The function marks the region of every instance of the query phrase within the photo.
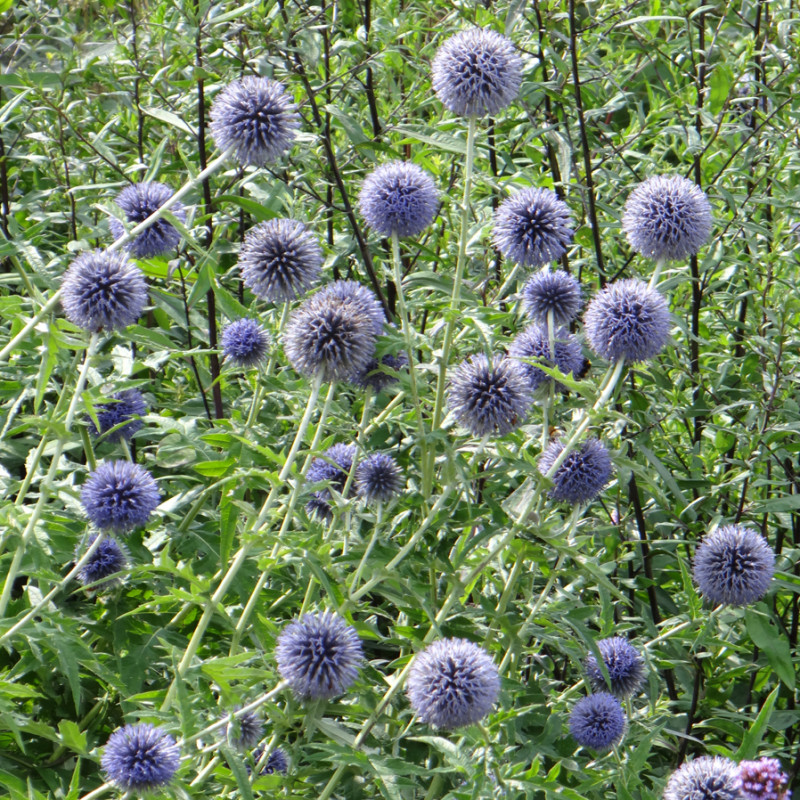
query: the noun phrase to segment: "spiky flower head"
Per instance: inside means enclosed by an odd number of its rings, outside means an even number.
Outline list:
[[[791,793],[788,789],[789,776],[782,770],[780,762],[773,758],[762,758],[757,760],[743,760],[738,765],[738,769],[742,794],[745,800],[790,800]]]
[[[505,108],[517,97],[522,79],[522,62],[510,40],[490,29],[474,28],[456,34],[445,41],[437,52],[432,64],[432,84],[435,92],[445,107],[456,115],[469,117],[492,116]]]
[[[402,485],[402,475],[396,461],[391,457],[382,453],[374,453],[362,460],[356,468],[355,479],[356,492],[369,503],[387,502],[400,492]]]
[[[94,436],[109,434],[105,437],[108,442],[117,443],[123,439],[130,441],[133,435],[142,428],[144,422],[139,418],[147,414],[147,404],[141,392],[137,389],[128,389],[111,395],[112,402],[98,404],[95,409],[98,426],[90,417],[87,417],[90,433]]]
[[[301,295],[318,282],[324,258],[322,250],[316,238],[301,222],[289,219],[273,219],[258,224],[246,232],[240,251],[238,265],[243,282],[256,296],[274,303],[292,300]]]
[[[509,357],[518,361],[531,386],[534,391],[550,382],[552,378],[538,367],[535,363],[528,363],[522,359],[538,361],[550,367],[554,366],[566,375],[573,373],[578,374],[583,366],[582,350],[578,339],[565,328],[559,328],[554,333],[554,346],[555,360],[551,358],[551,352],[548,329],[540,325],[533,324],[520,333],[513,341],[508,352]]]
[[[289,623],[278,637],[275,653],[278,669],[297,697],[303,700],[328,699],[343,693],[356,679],[359,667],[363,659],[362,646],[356,630],[337,615],[327,611],[320,614],[307,614]]]
[[[364,302],[361,293],[347,292],[345,287],[319,291],[306,300],[290,319],[284,335],[284,348],[287,356],[297,371],[308,377],[319,375],[326,381],[337,381],[362,372],[374,356],[378,324],[376,316],[371,310],[371,303]],[[380,315],[385,319],[379,305]]]
[[[663,796],[663,800],[716,800],[741,800],[741,782],[736,764],[732,760],[717,756],[703,756],[686,762],[669,777]]]
[[[681,260],[696,254],[709,238],[712,225],[711,207],[705,193],[692,182],[680,176],[655,176],[638,185],[631,193],[626,203],[622,222],[622,226],[633,249],[645,256],[658,260]]]
[[[574,277],[562,270],[543,269],[530,278],[522,290],[522,299],[524,310],[530,319],[543,325],[547,324],[548,313],[552,312],[555,326],[566,325],[576,318],[582,304],[582,294],[579,282]]]
[[[418,236],[430,225],[437,214],[439,203],[437,190],[429,173],[412,162],[392,161],[377,168],[367,176],[363,183],[359,197],[359,210],[369,226],[383,236],[391,236],[394,231],[401,237]]]
[[[479,436],[494,434],[502,436],[517,428],[523,423],[532,403],[532,390],[519,362],[507,358],[495,357],[491,363],[485,355],[476,355],[466,360],[453,371],[450,380],[448,403],[458,421],[474,435]]]
[[[382,306],[373,292],[365,286],[356,281],[338,280],[324,286],[315,296],[321,302],[328,300],[334,301],[350,307],[368,317],[372,324],[374,335],[379,336],[383,333],[386,322],[386,316]]]
[[[228,741],[239,750],[249,750],[257,744],[261,737],[263,730],[263,722],[256,713],[251,711],[239,713],[237,708],[234,713],[226,715],[228,722],[225,730]]]
[[[668,341],[671,323],[669,310],[665,299],[659,292],[638,279],[633,278],[617,281],[608,285],[598,293],[588,306],[584,319],[584,331],[590,347],[601,357],[612,362],[623,358],[630,362],[642,361],[656,357]]]
[[[343,491],[348,476],[351,470],[356,453],[356,446],[338,443],[326,450],[322,457],[313,460],[306,474],[306,481],[311,484],[326,481],[339,492]],[[314,493],[306,508],[308,513],[325,520],[332,518],[332,510],[330,505],[331,495],[330,488],[326,488]]]
[[[143,312],[148,300],[147,285],[142,270],[122,253],[99,250],[83,252],[74,260],[63,276],[61,302],[68,319],[76,325],[88,331],[95,332],[105,329],[116,330],[124,328],[136,322]]]
[[[598,641],[597,646],[609,676],[610,688],[606,683],[602,670],[594,654],[587,657],[585,666],[593,691],[609,691],[617,697],[623,699],[630,697],[638,691],[644,678],[644,664],[640,652],[623,637],[615,636]]]
[[[401,351],[395,355],[387,354],[381,357],[380,361],[376,358],[371,358],[361,372],[352,375],[348,378],[354,385],[365,389],[369,388],[376,394],[399,380],[395,373],[407,368],[409,361],[406,353]]]
[[[139,794],[159,789],[169,784],[180,765],[180,751],[174,739],[160,727],[145,723],[146,724],[127,725],[113,733],[104,748],[101,763],[109,781],[122,791],[131,791]]]
[[[171,198],[173,193],[169,187],[159,182],[144,182],[131,185],[122,190],[115,200],[116,204],[124,213],[127,221],[132,227],[142,222]],[[167,254],[175,249],[180,241],[180,234],[173,224],[160,217],[126,246],[134,257],[145,259]],[[125,232],[123,224],[115,218],[110,218],[108,223],[114,240],[121,238]],[[170,208],[169,213],[182,222],[186,222],[186,213],[183,205],[179,201]]]
[[[90,557],[77,573],[77,578],[80,583],[86,586],[91,585],[96,590],[106,590],[119,585],[122,581],[121,573],[127,571],[129,560],[127,548],[112,537],[108,536],[103,539]],[[92,535],[85,544],[79,544],[74,555],[76,562],[80,559],[96,541],[97,535]]]
[[[242,318],[229,324],[223,329],[221,337],[222,347],[225,359],[239,366],[247,368],[257,366],[265,357],[269,348],[270,338],[267,332],[256,319]]]
[[[721,527],[704,537],[695,554],[693,568],[694,578],[702,595],[715,604],[742,606],[754,603],[761,599],[768,590],[774,573],[775,555],[765,539],[754,529],[735,524]]]
[[[502,203],[495,214],[493,237],[494,244],[507,259],[522,266],[540,267],[557,260],[566,252],[574,234],[569,208],[553,191],[541,188],[526,188],[514,194]]]
[[[589,502],[598,495],[610,480],[613,472],[612,462],[607,449],[598,439],[588,439],[577,448],[571,450],[564,461],[550,478],[554,484],[548,495],[556,501],[576,504]],[[553,440],[542,454],[537,465],[541,475],[547,475],[563,451],[564,445],[558,440]]]
[[[422,721],[443,729],[453,729],[478,722],[491,711],[499,695],[500,681],[497,667],[487,652],[467,639],[448,638],[436,641],[415,656],[409,672],[406,691],[412,707]]]
[[[601,752],[609,749],[621,741],[626,727],[626,716],[618,699],[607,692],[600,692],[583,697],[575,706],[570,714],[569,723],[570,733],[579,745]]]
[[[122,533],[145,525],[161,500],[155,481],[149,472],[140,465],[123,460],[101,462],[84,483],[81,492],[81,501],[85,511],[90,520],[96,527]]]
[[[288,762],[285,752],[280,748],[275,748],[269,755],[265,765],[260,772],[259,775],[268,775],[276,773],[286,773],[288,770]],[[253,751],[252,758],[257,765],[264,756],[264,747],[262,746]],[[247,767],[249,773],[249,767]]]
[[[265,77],[246,76],[229,84],[216,96],[210,110],[210,128],[218,148],[224,151],[233,146],[235,156],[242,165],[262,166],[279,158],[291,147],[295,137],[295,131],[299,126],[299,118],[294,104],[281,83]]]

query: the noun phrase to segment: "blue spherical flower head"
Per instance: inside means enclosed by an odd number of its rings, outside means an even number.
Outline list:
[[[263,166],[280,158],[292,145],[299,122],[296,106],[279,82],[263,77],[247,76],[229,84],[217,95],[210,109],[210,128],[218,148],[223,151],[233,146],[235,156],[242,165]]]
[[[116,199],[116,204],[124,213],[128,222],[132,227],[142,222],[171,198],[173,193],[169,187],[159,182],[146,182],[131,185],[122,190]],[[166,254],[174,250],[180,241],[180,233],[171,223],[162,218],[157,220],[125,247],[137,258],[150,258]],[[126,231],[119,220],[111,218],[109,224],[113,239],[120,239]],[[185,224],[186,216],[184,206],[179,202],[171,207],[170,213]]]
[[[583,698],[577,703],[570,714],[569,723],[570,733],[579,745],[601,752],[608,750],[621,741],[626,727],[626,716],[618,699],[609,693],[600,692]]]
[[[490,363],[486,356],[478,355],[466,360],[452,372],[448,396],[448,403],[457,420],[474,435],[479,436],[494,434],[502,436],[517,428],[523,423],[532,403],[532,392],[528,381],[518,362],[511,359],[497,357]]]
[[[382,335],[387,320],[383,308],[374,293],[368,288],[356,281],[339,280],[326,285],[315,295],[318,302],[331,301],[345,305],[368,317],[372,324],[375,337]]]
[[[90,332],[122,329],[136,322],[143,312],[148,300],[147,285],[142,270],[120,253],[95,250],[82,253],[73,262],[63,276],[61,301],[68,319],[76,325]]]
[[[680,176],[655,176],[637,186],[627,200],[622,222],[622,226],[633,249],[645,256],[658,260],[681,260],[696,254],[709,238],[712,225],[711,207],[705,194],[694,183]]]
[[[566,375],[572,373],[579,374],[583,364],[583,356],[579,340],[565,328],[559,328],[554,333],[554,341],[555,361],[551,359],[549,336],[547,328],[534,324],[527,328],[515,338],[508,350],[509,357],[518,361],[531,386],[534,391],[550,382],[552,378],[544,372],[534,363],[527,363],[521,359],[537,361],[549,366],[554,366]],[[560,389],[562,384],[556,384]]]
[[[276,773],[286,773],[288,770],[288,761],[286,755],[282,749],[276,747],[269,755],[265,765],[259,773],[261,775],[268,775]],[[258,747],[252,754],[253,759],[256,764],[261,761],[264,753],[264,747]],[[250,771],[248,766],[248,773]]]
[[[233,746],[240,750],[249,750],[257,744],[263,731],[263,724],[260,718],[253,712],[237,713],[227,715],[228,723],[226,727],[226,737]]]
[[[548,495],[554,500],[574,504],[589,502],[597,496],[610,480],[613,472],[611,458],[605,446],[598,439],[588,439],[582,443],[580,447],[572,450],[551,478],[553,486]],[[547,475],[564,449],[564,445],[559,440],[553,440],[548,446],[540,458],[537,466],[542,475]]]
[[[244,283],[256,296],[274,303],[292,300],[301,295],[318,282],[324,258],[322,250],[314,235],[300,222],[289,219],[273,219],[259,224],[249,230],[246,234],[240,250],[238,265]]]
[[[745,800],[789,800],[791,793],[788,789],[789,776],[782,770],[780,762],[773,758],[762,758],[758,760],[747,760],[739,762],[738,769],[742,794]]]
[[[369,388],[376,394],[399,381],[395,373],[406,368],[409,362],[406,353],[401,351],[396,355],[386,354],[379,360],[373,357],[360,373],[351,375],[349,379],[354,385],[365,389]]]
[[[364,370],[374,356],[377,335],[376,330],[376,320],[360,303],[356,297],[345,300],[330,292],[319,292],[306,300],[290,319],[284,335],[284,351],[296,370],[307,377],[321,376],[324,381],[335,381],[345,379]]]
[[[89,519],[96,527],[122,533],[145,525],[161,500],[155,481],[149,472],[137,464],[121,460],[102,463],[90,474],[81,491],[81,501]]]
[[[475,28],[455,34],[448,39],[438,50],[432,64],[432,83],[435,93],[446,108],[456,115],[471,117],[492,116],[505,108],[517,97],[522,79],[522,62],[509,39],[489,29]]]
[[[630,362],[637,362],[653,358],[659,354],[668,341],[671,323],[669,310],[663,296],[657,291],[638,279],[623,279],[607,286],[589,303],[584,319],[585,334],[590,347],[601,357],[613,362],[623,358]]]
[[[375,453],[366,458],[357,465],[355,476],[355,485],[357,493],[369,503],[387,502],[399,493],[402,487],[402,475],[398,466],[393,458],[383,453]]]
[[[491,711],[499,695],[500,681],[497,667],[487,652],[469,640],[451,638],[436,641],[415,656],[409,673],[406,692],[412,707],[422,721],[443,729],[453,729],[478,722]]]
[[[96,590],[107,590],[119,585],[122,581],[121,573],[127,571],[129,560],[127,548],[112,537],[106,537],[100,543],[89,559],[81,568],[77,574],[78,581],[86,586],[91,585]],[[96,540],[97,536],[93,534],[86,543],[78,546],[75,552],[75,560],[78,561]]]
[[[695,800],[699,798],[706,800],[741,800],[741,782],[736,764],[732,760],[717,756],[711,757],[705,756],[686,762],[670,776],[663,795],[663,800]]]
[[[339,443],[329,448],[321,458],[314,458],[306,474],[306,482],[311,483],[318,483],[322,481],[326,481],[339,492],[343,491],[348,476],[356,454],[356,446]],[[330,520],[333,514],[330,502],[332,495],[329,487],[320,491],[315,492],[307,504],[306,509],[309,514],[324,520]]]
[[[439,207],[438,193],[431,177],[425,170],[410,162],[394,161],[379,167],[369,174],[363,183],[359,198],[359,210],[369,226],[383,236],[391,236],[394,231],[401,237],[418,236],[433,222]]]
[[[632,696],[638,691],[644,678],[644,665],[640,652],[623,637],[615,636],[598,641],[597,646],[607,670],[610,682],[610,692],[619,698],[624,699]],[[593,691],[609,691],[602,671],[594,655],[590,654],[586,661],[586,669]]]
[[[96,416],[99,427],[88,416],[89,430],[93,436],[108,434],[105,438],[108,442],[117,443],[123,439],[130,441],[133,435],[142,428],[143,423],[140,418],[147,413],[147,404],[139,389],[129,389],[111,395],[113,402],[100,404],[95,407]]]
[[[180,751],[173,738],[162,729],[150,724],[126,725],[114,732],[108,740],[101,759],[101,763],[109,781],[121,790],[142,793],[162,788],[169,784],[180,765]]]
[[[553,271],[544,269],[528,280],[522,292],[523,307],[530,319],[543,325],[547,325],[548,313],[552,312],[555,326],[566,325],[576,318],[581,307],[582,297],[580,285],[575,278],[562,270]]]
[[[769,588],[774,572],[775,555],[764,538],[755,530],[739,525],[722,526],[705,537],[696,551],[693,566],[694,578],[702,595],[715,604],[742,606],[752,604],[763,598]]]
[[[269,335],[256,320],[248,318],[242,318],[231,323],[223,329],[221,339],[222,347],[225,358],[238,366],[248,368],[256,366],[264,359],[269,348]]]
[[[493,238],[494,244],[507,259],[522,266],[540,267],[557,260],[566,252],[574,234],[569,208],[552,190],[537,188],[527,188],[514,194],[502,203],[495,215]]]
[[[362,645],[355,629],[336,614],[325,612],[321,614],[307,614],[286,626],[278,638],[275,652],[279,673],[285,679],[296,696],[302,700],[329,699],[346,691],[357,678],[359,666],[363,660]]]

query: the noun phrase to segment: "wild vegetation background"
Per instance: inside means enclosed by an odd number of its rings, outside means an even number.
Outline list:
[[[244,74],[267,75],[283,82],[303,117],[298,140],[286,158],[262,170],[229,164],[190,194],[185,235],[176,258],[142,259],[152,306],[137,326],[103,337],[74,426],[51,478],[46,477],[88,338],[52,306],[0,364],[0,575],[20,556],[0,633],[0,788],[10,798],[82,798],[104,783],[99,757],[110,734],[128,721],[153,721],[183,740],[185,760],[168,796],[317,798],[324,789],[347,798],[658,798],[671,771],[692,755],[777,756],[793,777],[800,767],[797,671],[800,582],[798,206],[798,5],[790,0],[697,3],[552,0],[473,3],[410,0],[46,2],[1,2],[0,147],[0,347],[44,307],[78,252],[108,245],[114,196],[131,181],[158,180],[176,189],[218,155],[208,131],[208,108],[219,89]],[[536,472],[543,416],[536,409],[521,430],[483,445],[449,420],[428,445],[439,453],[432,492],[421,485],[419,428],[408,377],[373,399],[349,385],[336,385],[324,428],[310,427],[302,454],[343,442],[393,454],[403,468],[404,491],[380,512],[341,500],[333,525],[322,524],[283,498],[251,540],[251,555],[221,598],[209,599],[278,474],[308,398],[310,384],[292,369],[280,348],[281,311],[246,292],[235,267],[239,243],[252,224],[281,215],[306,221],[324,245],[324,280],[349,278],[373,287],[397,313],[390,245],[365,227],[356,203],[363,177],[387,159],[410,159],[434,175],[443,203],[431,232],[402,246],[405,291],[420,340],[417,375],[426,407],[432,399],[457,250],[466,123],[445,111],[431,89],[430,62],[446,37],[477,24],[508,35],[525,62],[519,99],[478,131],[464,302],[453,362],[479,351],[502,352],[524,324],[516,295],[524,282],[491,246],[491,214],[514,186],[552,187],[567,201],[578,227],[563,263],[591,295],[618,276],[647,276],[652,265],[631,251],[620,229],[621,210],[632,187],[653,174],[681,174],[701,185],[714,207],[713,238],[697,257],[667,266],[663,284],[674,318],[672,342],[658,359],[629,369],[609,411],[595,423],[613,451],[616,475],[599,500],[575,513],[551,503],[500,551],[493,550]],[[155,475],[163,499],[153,523],[127,537],[133,568],[114,592],[93,592],[72,581],[20,629],[8,631],[68,573],[87,526],[79,489],[96,460],[124,457],[117,445],[92,440],[84,415],[108,393],[135,386],[151,407],[129,453]],[[244,760],[213,733],[193,737],[238,705],[254,701],[279,684],[273,651],[279,630],[300,611],[342,612],[362,638],[367,661],[353,690],[329,703],[301,704],[283,689],[262,706],[266,740],[288,753],[289,773],[248,779]],[[484,722],[449,734],[414,721],[406,697],[390,687],[430,631],[484,645],[502,671],[500,704]],[[601,756],[577,747],[567,730],[568,713],[585,690],[582,664],[599,638],[624,634],[645,653],[648,682],[629,706],[629,727],[621,746]],[[708,528],[736,521],[761,531],[777,555],[777,575],[765,600],[745,609],[709,609],[691,582],[691,557]],[[221,327],[246,313],[259,316],[276,339],[269,370],[243,371],[219,360]],[[591,362],[579,390],[559,394],[548,424],[563,431],[591,400],[606,366],[586,350]],[[213,615],[195,658],[181,663],[203,610]],[[46,480],[49,493],[31,538],[23,535]],[[386,348],[403,349],[397,332]]]

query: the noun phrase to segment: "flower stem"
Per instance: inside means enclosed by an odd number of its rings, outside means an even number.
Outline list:
[[[660,259],[656,261],[655,268],[650,278],[648,285],[650,289],[656,289],[662,271],[665,263],[665,259]]]
[[[472,115],[468,124],[464,178],[464,188],[461,212],[461,227],[457,261],[452,293],[445,330],[444,339],[440,358],[432,426],[432,433],[436,433],[440,427],[444,412],[444,395],[448,362],[461,300],[461,290],[466,266],[467,242],[469,234],[472,183],[474,159],[474,143],[478,121]],[[429,456],[429,463],[423,473],[428,482],[423,487],[423,496],[428,497],[432,489],[433,471],[435,460],[435,446]]]

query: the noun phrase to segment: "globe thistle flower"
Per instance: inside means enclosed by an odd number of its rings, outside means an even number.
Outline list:
[[[87,562],[81,567],[76,576],[78,581],[85,586],[92,585],[97,590],[107,590],[122,583],[120,575],[128,569],[129,559],[127,548],[112,537],[106,537],[100,543]],[[92,535],[85,545],[79,544],[75,552],[74,557],[77,562],[95,542],[97,535]]]
[[[90,520],[96,527],[122,533],[145,525],[160,501],[160,496],[155,482],[150,473],[140,465],[121,460],[100,463],[84,484],[81,491],[81,501],[85,511]]]
[[[598,495],[610,480],[613,472],[611,458],[605,446],[598,439],[588,439],[577,449],[572,450],[551,478],[553,486],[548,495],[554,500],[574,504],[589,502]],[[546,476],[564,449],[564,445],[558,440],[553,440],[548,446],[540,458],[537,466],[542,475]]]
[[[137,225],[145,220],[171,198],[173,193],[169,187],[159,182],[145,182],[131,185],[122,190],[115,200],[116,204],[124,213],[131,226]],[[180,234],[173,224],[160,217],[125,247],[137,258],[150,258],[166,254],[174,250],[180,242]],[[124,225],[115,218],[110,218],[108,223],[114,240],[121,238],[125,233]],[[185,224],[186,213],[183,205],[178,202],[171,207],[170,213]]]
[[[142,270],[121,253],[96,250],[81,253],[72,263],[63,276],[61,301],[67,317],[74,324],[88,331],[97,332],[104,329],[115,330],[124,328],[138,321],[147,303],[147,285]]]
[[[356,281],[339,280],[325,285],[315,296],[320,303],[331,301],[337,302],[352,308],[370,319],[375,337],[382,335],[387,320],[384,310],[374,293],[368,288]]]
[[[376,337],[376,321],[361,304],[358,297],[354,295],[347,302],[330,292],[320,292],[308,298],[289,320],[284,337],[284,347],[286,355],[297,371],[308,377],[319,375],[326,381],[337,381],[362,372],[374,356]]]
[[[705,800],[741,800],[741,782],[736,765],[732,760],[717,756],[704,756],[686,762],[669,777],[663,796],[663,800],[694,800],[699,797]]]
[[[95,408],[98,425],[87,415],[87,420],[90,432],[94,437],[113,431],[106,436],[108,442],[117,443],[123,439],[130,441],[133,435],[143,427],[143,423],[140,417],[147,413],[147,404],[141,392],[136,388],[115,393],[111,396],[112,402],[99,404]]]
[[[262,775],[268,775],[276,773],[286,773],[288,770],[288,760],[283,750],[279,748],[275,748],[269,755],[265,765],[259,774]],[[262,746],[253,751],[252,758],[257,765],[264,753],[264,747]],[[247,767],[249,774],[251,768]]]
[[[228,723],[226,727],[226,737],[233,746],[240,750],[249,750],[257,744],[263,732],[263,723],[256,713],[248,711],[244,713],[227,714]]]
[[[455,34],[445,41],[437,52],[432,64],[432,83],[435,93],[446,108],[456,115],[469,117],[492,116],[505,108],[517,97],[522,79],[522,62],[509,39],[489,29],[475,28]]]
[[[607,692],[600,692],[583,697],[574,707],[569,717],[569,727],[571,735],[579,745],[601,752],[611,748],[621,741],[626,727],[626,716],[618,699]]]
[[[524,309],[530,319],[543,325],[547,324],[548,313],[552,311],[555,326],[566,325],[576,318],[581,307],[582,297],[580,285],[574,277],[562,270],[553,271],[544,269],[529,279],[522,291],[522,300]]]
[[[520,359],[537,359],[549,366],[553,365],[548,330],[544,327],[535,324],[528,327],[515,338],[508,350],[509,358],[519,361],[520,367],[530,383],[531,389],[535,391],[541,386],[549,383],[553,379],[533,363],[526,363]],[[579,374],[583,364],[582,350],[578,339],[565,328],[559,328],[554,333],[555,366],[564,374]]]
[[[409,672],[406,692],[412,707],[421,720],[440,728],[451,729],[462,727],[479,721],[490,712],[499,695],[500,683],[497,667],[487,652],[469,640],[452,638],[435,641],[415,657]]]
[[[611,693],[622,700],[630,697],[638,691],[644,678],[644,665],[640,652],[623,637],[615,636],[598,641],[597,646],[609,676]],[[593,691],[609,691],[601,668],[595,656],[591,653],[586,660],[585,666]]]
[[[458,421],[474,435],[481,436],[492,434],[504,435],[520,426],[528,413],[532,402],[531,389],[527,379],[518,362],[510,359],[497,357],[490,363],[486,356],[478,355],[468,359],[455,369],[451,377],[448,395],[448,403]]]
[[[265,357],[269,348],[270,336],[256,320],[248,318],[242,318],[227,325],[222,331],[221,340],[223,352],[226,360],[245,368],[257,366]]]
[[[300,222],[289,219],[274,219],[261,223],[250,229],[246,234],[240,250],[238,265],[243,282],[256,296],[274,303],[292,300],[301,295],[318,282],[324,258],[322,250],[315,236]]]
[[[294,104],[281,83],[265,77],[247,76],[229,84],[216,96],[210,110],[210,129],[217,146],[221,151],[233,147],[236,159],[243,165],[263,166],[278,159],[291,147],[295,137],[295,131],[299,126],[299,118]]]
[[[114,732],[108,740],[101,759],[101,763],[109,781],[121,790],[141,793],[159,789],[169,784],[180,765],[180,751],[173,738],[162,729],[150,724],[127,725]]]
[[[393,384],[397,383],[399,379],[394,373],[398,372],[407,367],[409,362],[406,353],[401,351],[396,355],[386,354],[380,360],[373,358],[368,362],[361,372],[351,375],[348,380],[356,386],[365,389],[369,388],[376,394]]]
[[[339,492],[343,491],[356,454],[356,446],[341,444],[332,445],[325,453],[323,457],[314,459],[311,464],[306,474],[306,482],[311,483],[326,481]],[[333,514],[330,502],[332,496],[329,488],[314,493],[306,508],[309,515],[325,520],[331,519]]]
[[[369,226],[383,236],[391,236],[394,231],[401,237],[418,236],[430,225],[436,216],[439,206],[438,193],[430,174],[411,162],[393,161],[377,168],[364,179],[359,198],[359,210]]]
[[[622,223],[622,227],[632,248],[643,255],[658,260],[681,260],[696,254],[709,238],[712,225],[711,207],[704,192],[692,182],[680,176],[655,176],[638,185],[631,193],[626,203]]]
[[[278,637],[275,653],[279,673],[288,683],[295,695],[302,700],[327,699],[343,693],[356,679],[359,666],[363,659],[362,646],[355,629],[336,614],[325,612],[321,614],[307,614],[287,625]]]
[[[522,266],[540,267],[557,260],[566,252],[574,234],[569,208],[552,190],[539,188],[526,188],[514,194],[502,203],[495,214],[493,237],[494,244],[507,259]]]
[[[584,319],[585,334],[590,347],[601,357],[613,362],[623,358],[633,363],[656,357],[667,343],[670,329],[670,314],[664,297],[657,291],[638,279],[624,279],[606,286],[589,304]]]
[[[357,493],[369,503],[387,502],[400,492],[402,485],[402,475],[398,466],[393,458],[385,454],[376,453],[367,457],[356,466],[355,485]]]
[[[742,606],[754,603],[761,599],[768,591],[774,572],[775,555],[764,538],[755,530],[739,525],[730,525],[721,527],[704,537],[695,554],[693,568],[694,578],[702,595],[715,604]]]
[[[791,793],[788,789],[788,775],[783,772],[780,762],[773,758],[762,758],[756,761],[746,760],[739,763],[738,772],[741,783],[741,791],[745,800],[789,800]]]

